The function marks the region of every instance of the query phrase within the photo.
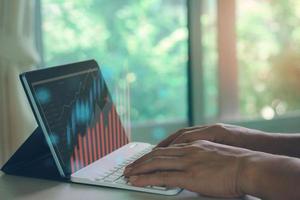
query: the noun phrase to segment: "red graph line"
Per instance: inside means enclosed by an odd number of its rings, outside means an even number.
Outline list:
[[[97,139],[96,137],[97,143],[97,156],[98,158],[102,157],[101,152],[101,140],[102,142],[101,137],[100,126],[99,122],[97,122],[96,127],[96,133]]]
[[[112,151],[114,151],[116,147],[115,143],[116,137],[114,130],[114,121],[113,123],[114,119],[114,116],[113,109],[111,109],[111,125],[112,139]]]
[[[93,160],[93,161],[97,160],[97,154],[96,145],[95,132],[95,128],[92,128],[92,136],[93,150],[94,155]]]
[[[72,173],[93,162],[115,150],[120,147],[128,143],[128,139],[121,121],[115,107],[113,105],[111,109],[105,116],[101,111],[98,119],[92,127],[88,127],[85,132],[86,133],[82,136],[79,132],[77,138],[77,145],[74,147],[72,155],[70,158],[70,164]]]
[[[109,146],[108,148],[109,144],[108,146],[109,142],[108,144],[109,139],[108,134],[108,129],[109,128],[105,127],[105,132],[106,140],[105,138],[106,150],[106,154],[110,153],[109,152]]]
[[[101,141],[103,141],[98,144],[101,144],[101,149],[102,153],[101,157],[103,157],[105,154],[105,148],[104,141],[105,143],[104,135],[105,134],[104,131],[103,121],[104,123],[103,117],[103,113],[101,113],[100,116],[100,123],[101,137]]]
[[[89,127],[87,132],[88,146],[88,150],[89,160],[89,164],[92,163],[92,154],[93,150],[92,152],[91,136],[91,131]]]
[[[84,153],[84,164],[85,166],[88,165],[88,157],[87,146],[87,142],[86,137],[83,137],[83,143],[84,149],[83,147]]]
[[[74,150],[75,158],[76,166],[76,170],[80,169],[79,161],[78,150],[76,146],[75,148],[75,152]]]
[[[127,144],[128,142],[128,137],[124,128],[123,126],[122,128],[122,133],[124,140],[123,141],[123,145]]]
[[[120,127],[121,141],[121,145],[124,145],[125,136],[123,134],[123,128],[121,124],[121,123],[120,119],[118,122]]]
[[[116,111],[116,109],[114,106],[114,112],[116,116],[115,121],[115,130],[117,137],[117,141],[116,139],[117,145],[118,147],[122,147],[121,146],[120,138],[121,136],[118,129],[118,115]]]
[[[111,110],[109,113],[109,122],[108,120],[109,126],[109,145],[110,143],[109,148],[109,152],[112,152],[113,145],[112,142],[113,138],[112,140],[112,119]]]
[[[119,137],[118,140],[119,145],[121,146],[121,137],[120,130],[119,121],[119,117],[116,122],[117,126],[117,130],[118,136]]]
[[[75,171],[74,160],[73,156],[72,155],[70,160],[71,166],[71,171],[74,172]]]
[[[79,151],[79,155],[80,165],[81,167],[84,166],[83,161],[83,154],[82,150],[83,152],[82,143],[82,138],[80,134],[78,134],[78,139]]]
[[[113,132],[112,130],[114,138],[113,140],[113,144],[114,150],[119,147],[116,141],[118,140],[118,135],[116,133],[116,123],[115,125],[116,118],[115,120],[116,116],[114,110],[114,106],[112,106],[112,122]]]

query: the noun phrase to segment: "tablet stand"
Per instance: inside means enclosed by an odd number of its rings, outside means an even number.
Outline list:
[[[55,180],[60,180],[67,181],[67,179],[60,176],[59,172],[55,163],[54,159],[46,142],[46,140],[42,131],[38,126],[30,136],[11,157],[4,165],[1,170],[7,174],[21,176],[50,179]]]

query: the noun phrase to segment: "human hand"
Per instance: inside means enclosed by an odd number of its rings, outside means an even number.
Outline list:
[[[230,198],[235,197],[239,197],[243,195],[242,180],[241,181],[244,158],[245,158],[249,155],[255,153],[250,150],[224,145],[202,140],[197,140],[192,143],[172,145],[168,147],[158,148],[137,160],[133,163],[126,167],[124,174],[133,185],[141,187],[151,185],[171,187],[178,187],[187,189],[199,193],[210,196],[219,197],[226,197]]]
[[[186,128],[182,129],[171,135],[159,143],[156,147],[166,147],[175,144],[185,143],[189,143],[198,140],[207,140],[212,142],[250,149],[255,150],[259,150],[264,151],[265,145],[262,143],[267,139],[271,137],[271,136],[261,131],[246,128],[238,126],[231,125],[225,124],[214,124],[216,125],[204,126],[198,126]]]

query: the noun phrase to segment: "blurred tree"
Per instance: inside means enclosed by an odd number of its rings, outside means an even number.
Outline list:
[[[237,28],[238,40],[238,56],[240,68],[240,106],[242,115],[247,116],[254,116],[263,115],[264,108],[270,108],[275,114],[283,114],[289,111],[293,111],[300,108],[299,97],[299,91],[300,79],[296,80],[295,75],[299,73],[299,65],[294,62],[299,60],[300,55],[298,50],[291,52],[288,49],[299,49],[298,46],[300,38],[299,22],[300,18],[299,12],[300,2],[296,0],[238,0],[238,24]]]
[[[84,0],[80,1],[42,0],[44,41],[46,64],[50,66],[62,63],[77,61],[94,57],[100,64],[111,89],[123,86],[125,77],[130,79],[132,91],[131,106],[133,122],[144,122],[148,120],[163,120],[186,119],[187,105],[186,75],[187,57],[187,31],[186,0]],[[299,70],[299,56],[300,29],[298,25],[300,18],[300,0],[237,0],[237,39],[239,74],[240,110],[242,116],[251,117],[261,116],[265,108],[269,108],[276,114],[283,114],[300,108],[300,96],[298,88],[300,82],[298,78]],[[206,0],[206,6],[200,21],[204,31],[202,38],[205,90],[205,101],[207,117],[214,117],[217,113],[218,92],[217,83],[216,15],[216,1]]]
[[[46,64],[50,66],[66,62],[72,62],[90,58],[97,59],[101,66],[112,92],[114,92],[113,88],[124,86],[124,77],[129,77],[131,84],[131,110],[133,122],[142,122],[148,120],[186,120],[187,104],[186,98],[187,94],[186,88],[187,84],[186,68],[187,64],[187,29],[185,0],[168,0],[164,1],[156,0],[139,1],[133,0],[87,0],[79,1],[45,0],[42,5],[43,11],[43,20],[44,40]],[[125,75],[127,69],[130,76]]]

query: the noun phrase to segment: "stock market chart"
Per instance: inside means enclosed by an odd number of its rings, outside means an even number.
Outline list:
[[[68,172],[72,173],[108,154],[118,148],[128,143],[129,141],[114,104],[99,69],[94,68],[87,70],[39,81],[33,84],[34,94],[40,108],[44,123],[47,128],[50,139],[54,147],[56,152],[60,157],[63,162]]]

